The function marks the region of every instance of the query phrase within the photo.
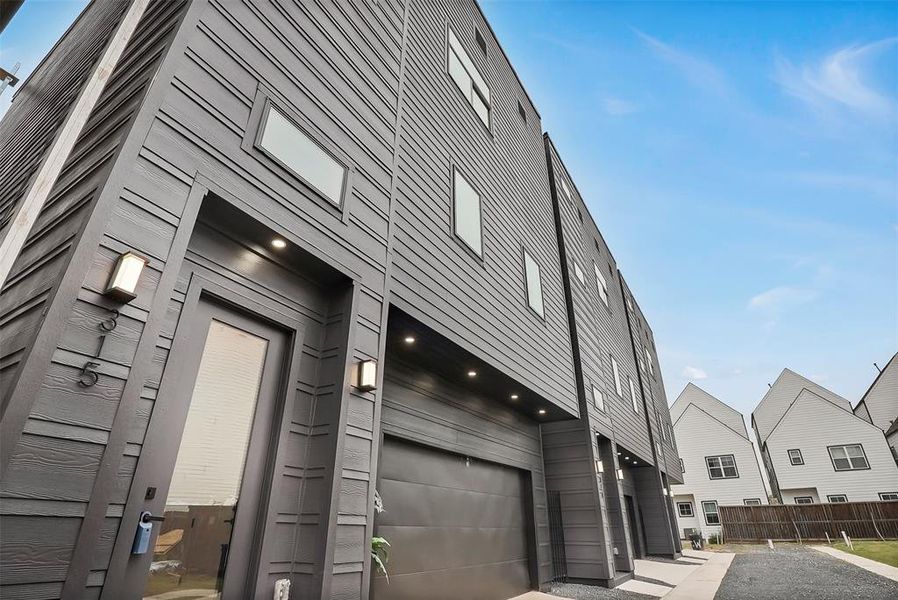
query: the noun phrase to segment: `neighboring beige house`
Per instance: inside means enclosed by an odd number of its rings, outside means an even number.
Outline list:
[[[767,504],[768,500],[759,465],[742,414],[690,382],[680,394],[670,409],[674,430],[683,469],[684,485],[672,485],[672,492],[681,538],[688,529],[700,529],[705,538],[720,532],[718,507],[722,505]]]
[[[773,493],[783,504],[791,504],[898,499],[898,466],[893,459],[882,429],[855,414],[848,400],[788,369],[784,369],[752,414],[752,422]]]
[[[879,373],[869,388],[853,410],[855,414],[875,425],[884,432],[894,458],[898,462],[898,353],[896,353]]]

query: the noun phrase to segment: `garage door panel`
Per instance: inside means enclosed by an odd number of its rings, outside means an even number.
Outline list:
[[[379,523],[386,525],[431,526],[438,527],[515,527],[520,529],[524,526],[522,510],[521,487],[519,483],[517,496],[507,496],[402,482],[380,480],[379,489],[386,510],[379,516]],[[411,496],[417,500],[411,503],[405,501]]]
[[[493,600],[510,598],[525,592],[529,586],[522,588],[520,582],[529,577],[526,561],[515,561],[506,563],[487,565],[479,565],[463,569],[441,570],[401,575],[391,575],[388,584],[382,576],[374,580],[373,590],[375,598],[389,598],[393,600]]]
[[[521,538],[521,530],[505,529],[461,528],[412,528],[383,526],[378,528],[379,534],[389,540],[402,540],[401,544],[392,545],[390,554],[391,572],[402,573],[410,573],[433,569],[437,566],[444,569],[468,567],[483,564],[522,560],[526,561],[527,555],[526,543]],[[462,553],[458,548],[465,548]]]

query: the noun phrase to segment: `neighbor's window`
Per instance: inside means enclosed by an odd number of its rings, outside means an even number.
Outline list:
[[[619,370],[617,362],[613,356],[611,356],[611,361],[616,391],[619,397],[623,398],[623,391],[621,383]]]
[[[632,407],[633,411],[638,414],[639,412],[639,406],[635,389],[634,384],[632,378],[628,377],[629,391],[630,389]]]
[[[459,171],[455,168],[453,183],[454,231],[459,238],[479,256],[482,256],[481,200],[480,196]]]
[[[594,384],[592,387],[592,393],[595,407],[600,410],[604,412],[605,408],[604,403],[604,399],[602,391],[598,389]]]
[[[835,471],[859,470],[870,469],[869,464],[864,452],[862,445],[858,444],[850,444],[852,445],[832,446],[828,447],[829,452]]]
[[[449,74],[485,126],[489,128],[490,124],[490,92],[485,80],[450,28],[448,32],[447,67]]]
[[[540,268],[534,259],[524,250],[525,279],[526,277],[527,297],[529,306],[540,316],[544,316],[543,298],[541,287]]]
[[[682,458],[680,458],[679,461],[680,465],[681,473],[685,473],[685,467],[684,462]]]
[[[760,506],[762,501],[758,498],[750,498],[748,499],[744,499],[744,505],[749,506]]]
[[[608,289],[606,280],[596,263],[594,263],[594,270],[596,277],[598,290],[600,297],[607,307],[609,304]]]
[[[574,270],[576,278],[580,281],[581,285],[585,284],[585,276],[579,264],[575,260],[574,265]]]
[[[800,504],[798,505],[807,504],[813,504],[813,498],[809,496],[799,496],[794,498],[795,505],[796,504]]]
[[[880,492],[879,495],[880,500],[885,501],[898,501],[898,492]]]
[[[711,525],[719,525],[720,523],[717,501],[702,501],[702,507],[706,524]]]
[[[678,513],[680,517],[690,517],[694,516],[693,507],[692,502],[678,502],[677,505]]]
[[[827,496],[828,502],[833,503],[848,503],[847,495],[843,494],[835,494]]]
[[[791,465],[804,465],[803,457],[800,449],[789,449],[788,454]]]
[[[738,478],[738,473],[735,460],[733,455],[720,455],[718,456],[709,456],[705,458],[710,478],[715,479]]]
[[[263,120],[257,145],[272,157],[307,183],[332,203],[339,206],[342,200],[347,170],[345,166],[338,161],[277,108],[270,104]]]

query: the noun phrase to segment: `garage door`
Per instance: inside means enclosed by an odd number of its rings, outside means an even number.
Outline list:
[[[381,453],[379,490],[386,510],[377,517],[377,534],[387,539],[391,545],[388,567],[389,583],[382,577],[375,577],[372,595],[378,600],[433,599],[503,600],[530,590],[524,494],[524,474],[518,470],[392,439],[386,437]]]

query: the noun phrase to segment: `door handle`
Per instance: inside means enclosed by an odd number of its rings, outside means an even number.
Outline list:
[[[152,515],[149,511],[144,511],[141,516],[141,522],[145,523],[156,522],[164,522],[166,517],[160,516],[156,516]]]

